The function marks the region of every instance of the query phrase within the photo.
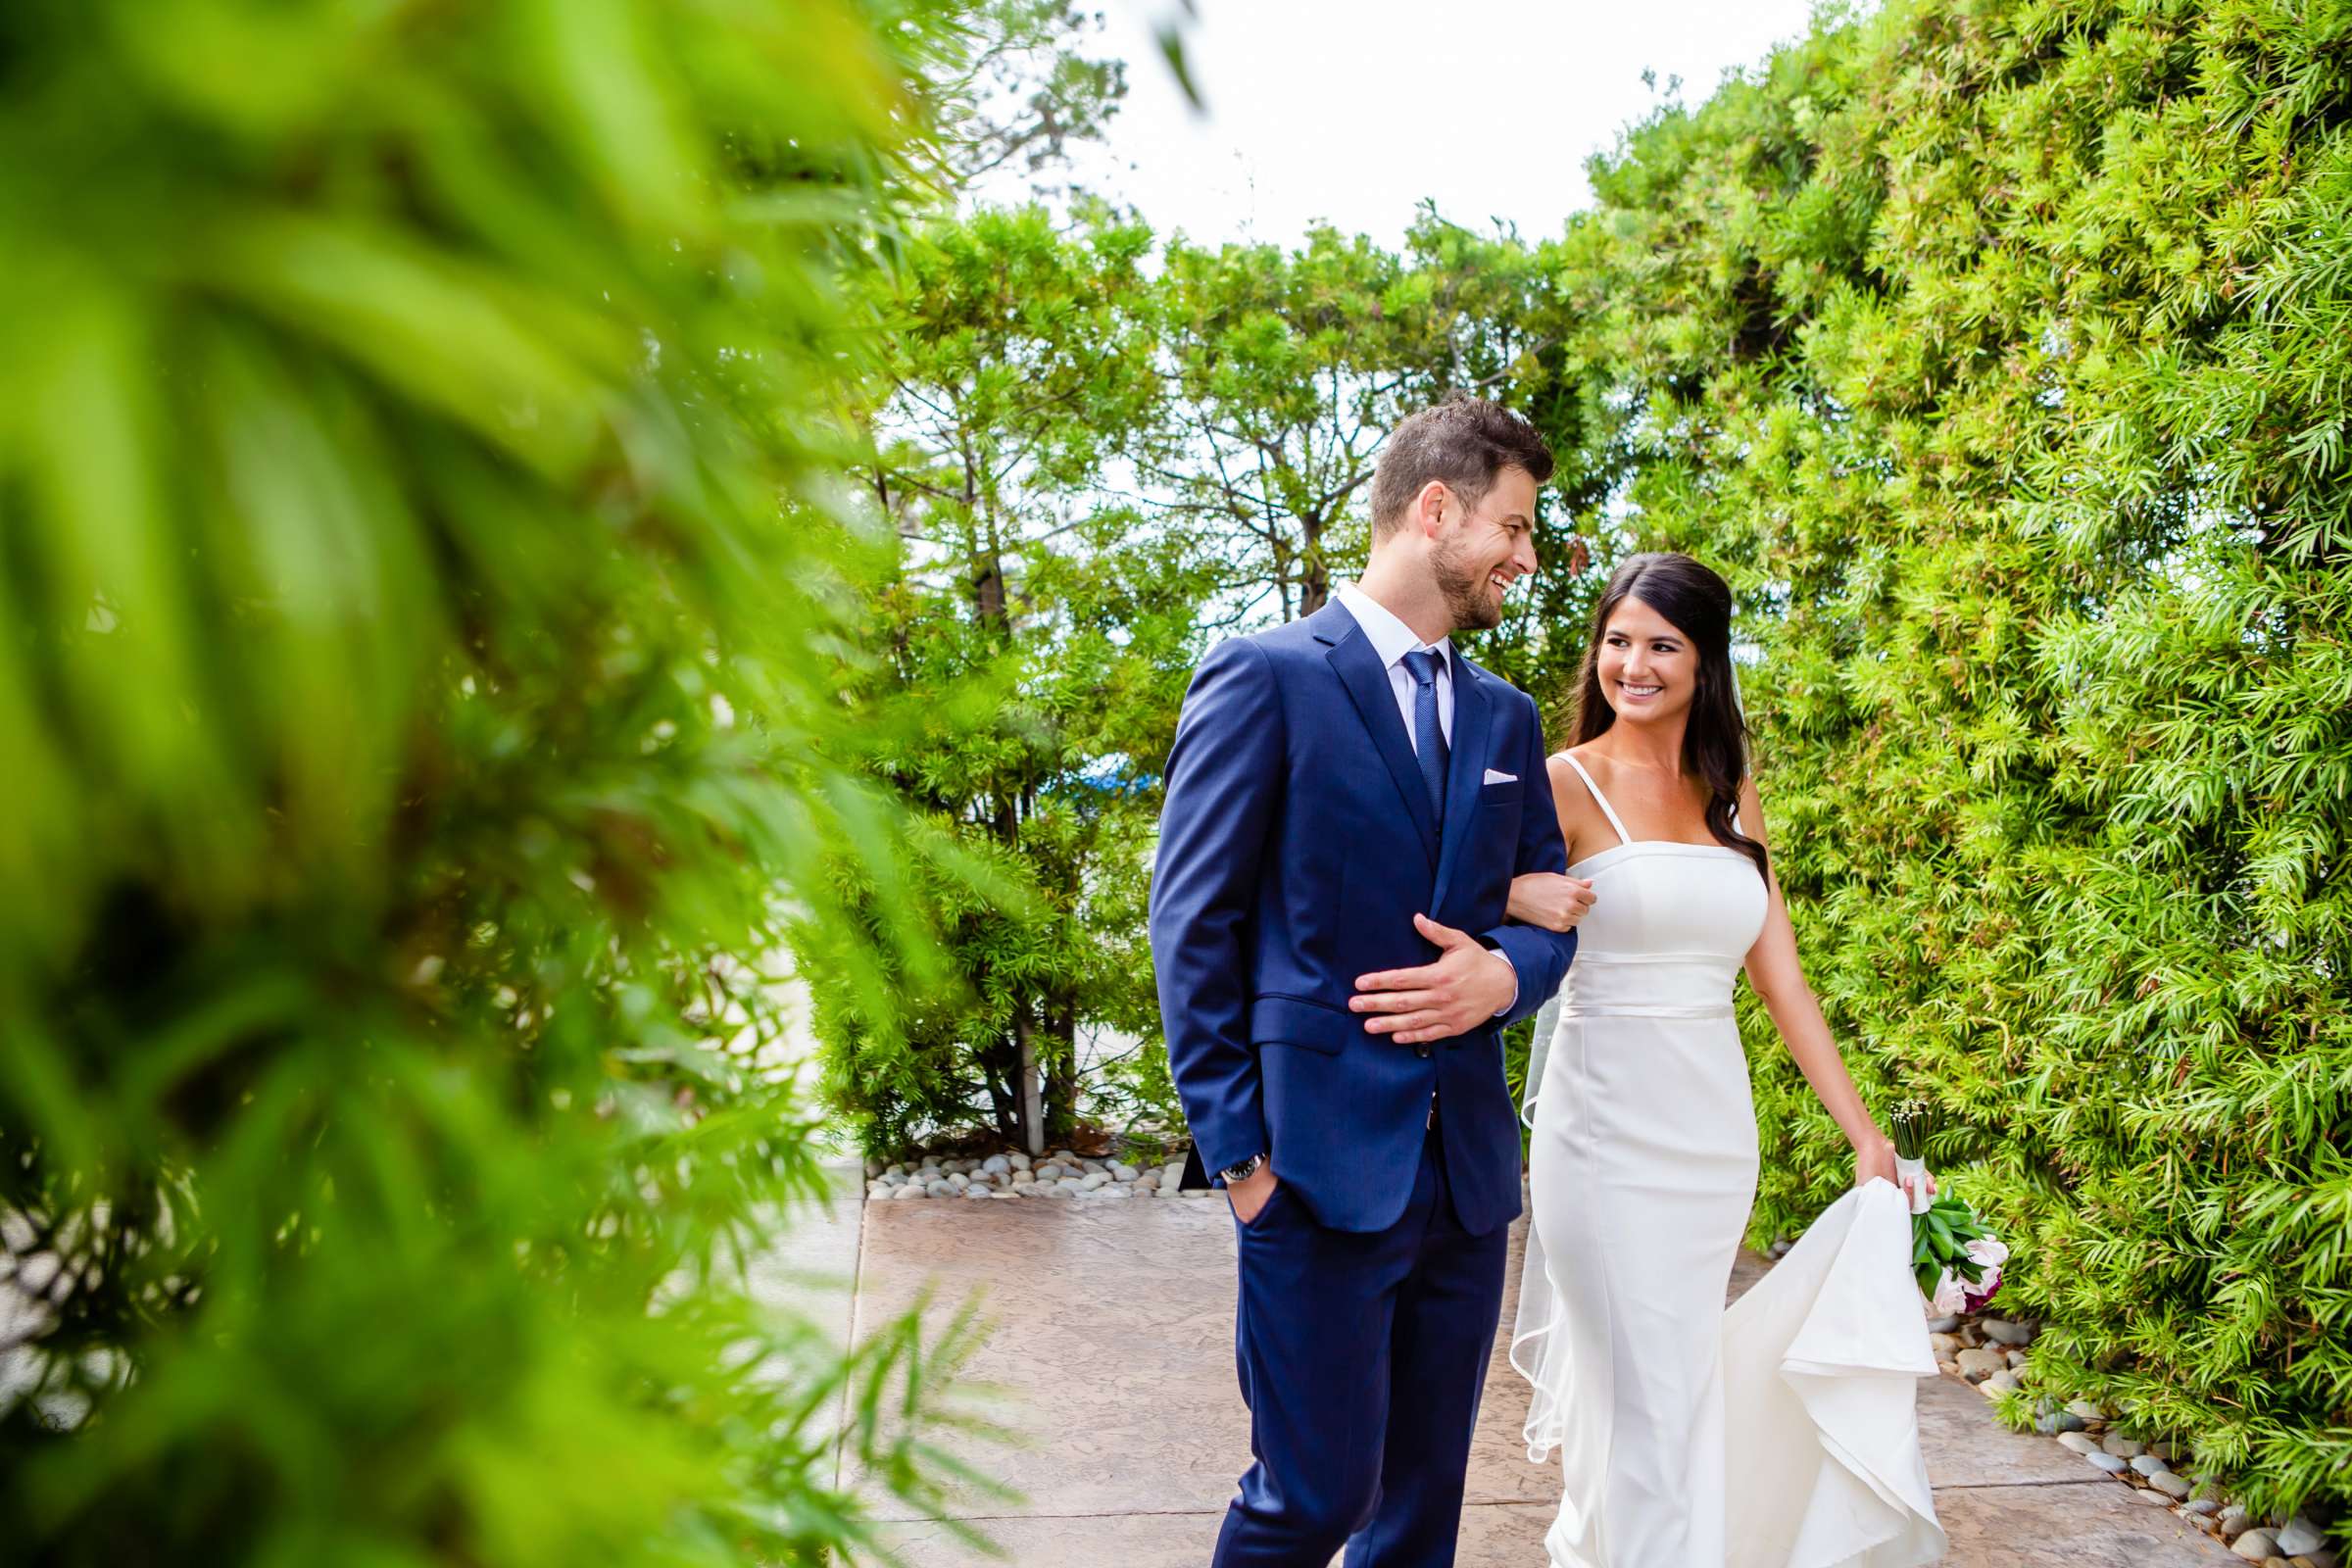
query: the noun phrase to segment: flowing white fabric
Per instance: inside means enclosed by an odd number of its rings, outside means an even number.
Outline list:
[[[1569,868],[1596,884],[1540,1079],[1530,1074],[1532,1221],[1510,1357],[1533,1387],[1525,1432],[1531,1459],[1561,1453],[1564,1498],[1545,1544],[1553,1568],[1905,1568],[1943,1553],[1917,1437],[1914,1378],[1936,1373],[1909,1261],[1909,1218],[1898,1189],[1875,1182],[1833,1204],[1763,1282],[1727,1313],[1723,1299],[1755,1194],[1757,1132],[1732,1004],[1734,979],[1764,923],[1768,895],[1751,859],[1727,846],[1627,840]],[[1624,824],[1595,787],[1592,795],[1623,840]]]

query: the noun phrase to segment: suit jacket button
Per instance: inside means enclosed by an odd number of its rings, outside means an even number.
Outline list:
[[[1430,1043],[1425,1042],[1415,1045],[1416,1055],[1425,1059],[1431,1057],[1433,1054],[1433,1048]]]

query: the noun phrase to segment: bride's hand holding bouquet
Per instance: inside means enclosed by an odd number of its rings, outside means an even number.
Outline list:
[[[1920,1161],[1902,1157],[1897,1142],[1874,1133],[1855,1145],[1855,1185],[1858,1189],[1874,1179],[1884,1179],[1904,1193],[1915,1215],[1923,1210],[1936,1196],[1938,1190],[1935,1180]]]
[[[1967,1203],[1955,1196],[1938,1196],[1930,1177],[1924,1194],[1913,1193],[1913,1268],[1930,1316],[1947,1316],[1980,1309],[1996,1294],[2008,1250]],[[1888,1149],[1898,1169],[1925,1177],[1924,1152],[1933,1113],[1925,1102],[1915,1099],[1896,1106],[1890,1118],[1895,1132]]]

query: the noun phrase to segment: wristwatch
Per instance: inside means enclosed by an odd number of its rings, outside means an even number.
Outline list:
[[[1266,1161],[1267,1156],[1261,1152],[1220,1170],[1217,1174],[1230,1186],[1249,1180]]]

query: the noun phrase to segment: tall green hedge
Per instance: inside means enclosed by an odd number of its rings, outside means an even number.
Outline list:
[[[821,1325],[754,1300],[735,1263],[775,1241],[778,1210],[822,1189],[809,1115],[770,1053],[790,1014],[757,969],[793,916],[838,912],[827,850],[850,838],[885,872],[897,818],[838,761],[854,735],[826,677],[846,619],[838,410],[872,345],[844,302],[914,197],[927,75],[979,47],[960,13],[856,1],[361,6],[23,2],[0,14],[0,1446],[8,1560],[60,1565],[719,1565],[862,1560],[873,1530],[842,1465],[935,1512],[938,1339],[903,1319],[845,1351]],[[889,938],[840,955],[877,990]]]
[[[1611,526],[1624,544],[1690,549],[1733,577],[1761,656],[1748,685],[1768,817],[1810,974],[1874,1101],[1922,1092],[1944,1110],[1935,1159],[2017,1249],[2004,1305],[2044,1320],[2028,1395],[2108,1399],[2267,1506],[2352,1498],[2352,7],[2237,0],[1936,0],[1823,24],[1699,108],[1662,111],[1592,168],[1598,202],[1550,252],[1578,367],[1624,416],[1607,440],[1631,475]],[[1753,1007],[1746,1014],[1767,1157],[1756,1236],[1797,1229],[1850,1177],[1843,1146]]]

